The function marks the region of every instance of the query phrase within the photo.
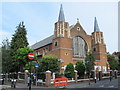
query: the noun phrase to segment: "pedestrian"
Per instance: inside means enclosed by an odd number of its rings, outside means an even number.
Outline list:
[[[4,83],[4,78],[2,78],[2,86]]]
[[[33,75],[33,85],[37,84],[36,83],[36,77],[37,76]]]
[[[27,81],[28,87],[30,84],[30,77],[28,76]]]

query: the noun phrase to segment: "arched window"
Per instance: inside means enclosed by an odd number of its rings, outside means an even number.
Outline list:
[[[87,45],[84,39],[79,36],[75,36],[74,38],[73,36],[73,56],[76,57],[85,57],[86,55],[87,49]]]

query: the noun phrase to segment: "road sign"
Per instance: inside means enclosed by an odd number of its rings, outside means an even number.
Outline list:
[[[35,63],[35,67],[38,67],[39,65],[39,63]]]
[[[33,53],[29,53],[28,56],[29,59],[34,59],[34,54]]]
[[[54,80],[54,84],[56,87],[59,86],[57,87],[62,86],[66,86],[68,83],[68,79],[66,78],[57,78]]]

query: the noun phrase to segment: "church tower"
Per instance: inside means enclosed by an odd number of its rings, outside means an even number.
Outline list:
[[[94,55],[95,61],[95,70],[103,71],[107,71],[108,69],[107,65],[108,66],[106,51],[106,45],[104,43],[103,32],[100,31],[97,21],[96,17],[95,16],[94,25],[94,32],[92,34],[92,50]]]
[[[60,12],[59,13],[58,22],[55,23],[54,35],[56,39],[56,37],[70,37],[69,25],[67,21],[66,23],[65,20],[63,8],[61,3]]]
[[[70,36],[70,31],[68,22],[65,21],[65,18],[63,8],[61,3],[60,10],[58,20],[55,24],[54,31],[54,38],[52,43],[53,43],[52,47],[54,53],[55,51],[54,55],[57,56],[61,64],[61,70],[59,70],[63,72],[65,68],[65,64],[66,65],[71,62],[72,54],[72,40]]]

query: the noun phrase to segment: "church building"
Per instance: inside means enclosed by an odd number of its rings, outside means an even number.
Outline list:
[[[83,28],[80,23],[78,19],[75,25],[73,25],[69,26],[69,24],[65,19],[64,13],[62,5],[61,4],[58,20],[54,25],[54,34],[48,37],[43,40],[38,42],[31,46],[32,49],[34,49],[34,51],[37,57],[41,58],[42,57],[45,55],[52,55],[58,57],[59,60],[61,64],[61,71],[64,71],[68,63],[73,63],[75,65],[77,61],[85,62],[86,53],[90,51],[92,51],[94,52],[95,64],[94,68],[95,70],[104,71],[104,72],[108,71],[108,64],[106,52],[106,46],[104,42],[104,38],[103,33],[99,28],[96,17],[95,16],[94,25],[94,29],[90,36],[88,35]]]

